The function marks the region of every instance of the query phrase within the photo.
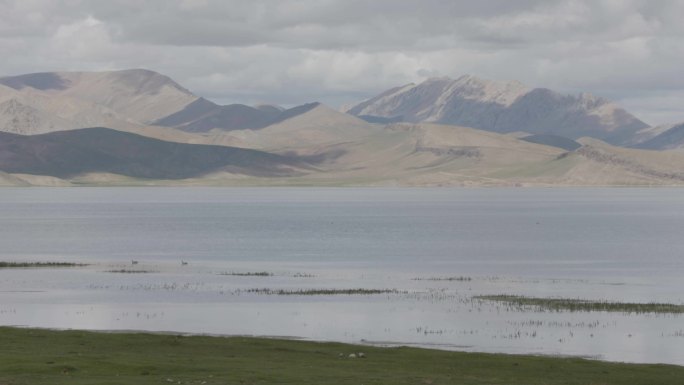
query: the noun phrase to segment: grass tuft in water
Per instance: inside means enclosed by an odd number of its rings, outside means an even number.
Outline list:
[[[456,276],[452,277],[436,277],[420,278],[416,278],[412,279],[415,281],[453,281],[468,282],[473,280],[473,278],[472,277],[464,276]]]
[[[302,273],[298,272],[293,275],[294,278],[315,278],[316,276],[312,274],[306,273]]]
[[[360,288],[350,289],[303,289],[289,290],[279,289],[258,288],[254,289],[247,289],[246,292],[259,294],[272,295],[352,295],[365,295],[388,294],[406,294],[406,291],[400,291],[396,289],[364,289]]]
[[[253,276],[260,277],[269,277],[274,275],[273,273],[265,271],[261,271],[263,272],[226,272],[220,273],[217,275],[230,276],[242,276],[255,277]]]
[[[55,267],[77,267],[88,266],[88,264],[75,263],[65,262],[14,262],[0,261],[0,268],[32,268]]]
[[[523,307],[535,307],[541,310],[558,311],[585,312],[597,311],[610,312],[635,313],[651,313],[674,314],[680,314],[684,313],[684,305],[673,304],[669,303],[634,303],[603,301],[597,301],[578,299],[550,298],[542,298],[507,295],[484,295],[474,297],[475,299],[499,302],[505,303],[512,306]]]
[[[104,272],[109,273],[113,273],[132,274],[155,273],[156,273],[156,271],[148,270],[143,270],[123,269],[119,269],[117,270],[107,270]]]

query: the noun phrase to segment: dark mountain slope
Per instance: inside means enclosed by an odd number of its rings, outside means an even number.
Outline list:
[[[654,150],[661,150],[674,149],[684,147],[684,123],[676,125],[664,132],[644,142],[638,144],[634,146],[636,148]]]
[[[213,129],[229,130],[250,129],[256,129],[263,128],[306,112],[316,107],[318,103],[306,104],[282,111],[275,108],[256,108],[240,104],[234,104],[223,106],[218,105],[203,98],[200,98],[179,111],[153,123],[157,125],[176,128],[189,132],[207,132]]]
[[[295,173],[292,167],[305,166],[295,157],[286,157],[265,152],[231,147],[187,144],[162,141],[134,134],[103,128],[88,128],[84,129],[28,136],[0,132],[0,170],[9,173],[18,173],[53,176],[63,178],[67,178],[86,173],[110,173],[139,178],[160,179],[180,179],[201,176],[208,173],[221,170],[248,175],[271,176],[286,176]]]
[[[0,84],[19,90],[29,87],[39,90],[63,90],[68,88],[69,82],[55,73],[45,72],[47,73],[36,73],[0,78]]]
[[[547,134],[538,134],[521,138],[521,140],[533,143],[546,145],[563,149],[567,151],[573,151],[583,146],[581,144],[574,140],[559,136]]]

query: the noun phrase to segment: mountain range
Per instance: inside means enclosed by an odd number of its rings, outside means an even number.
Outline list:
[[[611,101],[587,94],[567,95],[541,88],[530,88],[518,82],[491,81],[465,75],[454,80],[440,77],[391,89],[341,112],[316,102],[286,109],[278,106],[219,105],[194,94],[166,76],[148,70],[136,69],[104,72],[58,72],[30,74],[0,78],[0,185],[98,185],[102,184],[219,185],[647,185],[684,185],[684,124],[651,127]]]

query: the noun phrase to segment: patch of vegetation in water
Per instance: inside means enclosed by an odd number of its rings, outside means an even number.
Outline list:
[[[88,264],[77,263],[65,262],[14,262],[0,261],[0,268],[40,268],[63,267],[79,267],[88,266]]]
[[[297,278],[315,278],[316,276],[312,274],[307,273],[303,273],[297,272],[299,273],[295,273],[292,277]]]
[[[257,288],[255,289],[248,289],[243,291],[251,293],[270,295],[298,295],[303,296],[310,295],[366,295],[389,294],[406,294],[406,291],[400,291],[396,289],[364,289],[360,288],[350,289],[296,289],[292,290],[280,289]]]
[[[263,272],[226,272],[220,273],[217,275],[230,276],[238,276],[257,277],[269,277],[274,275],[273,273],[265,271],[261,271]]]
[[[55,384],[90,385],[120,384],[135,385],[160,384],[286,384],[312,385],[317,384],[356,385],[360,384],[391,385],[427,384],[494,385],[660,385],[681,384],[684,373],[683,366],[612,363],[575,358],[457,352],[404,347],[394,348],[276,339],[237,337],[185,336],[143,333],[101,333],[72,330],[62,331],[0,327],[0,384],[51,385]]]
[[[451,281],[468,282],[473,280],[473,278],[472,277],[464,276],[456,276],[452,277],[435,277],[419,278],[415,278],[412,280],[419,281]]]
[[[483,295],[474,297],[475,299],[499,302],[505,303],[511,306],[520,307],[534,307],[540,310],[580,312],[610,312],[633,313],[641,314],[646,313],[677,314],[684,314],[684,305],[667,303],[636,303],[588,300],[580,299],[548,298],[543,298],[508,295]]]
[[[112,273],[131,274],[139,274],[152,273],[156,273],[156,271],[146,270],[125,269],[117,269],[113,270],[107,270],[104,272],[108,273]]]

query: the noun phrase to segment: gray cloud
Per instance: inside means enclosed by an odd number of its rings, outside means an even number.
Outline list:
[[[496,79],[516,79],[535,86],[543,86],[569,92],[585,91],[616,99],[650,123],[684,121],[684,108],[678,107],[684,98],[684,77],[680,75],[684,54],[684,26],[678,19],[684,12],[684,2],[635,0],[482,0],[478,1],[426,0],[419,2],[404,0],[263,0],[239,1],[195,0],[0,0],[0,49],[8,54],[0,64],[0,74],[61,70],[96,70],[143,67],[165,73],[200,95],[222,102],[298,104],[316,99],[335,106],[367,97],[390,87],[439,75],[455,77],[465,73]]]

